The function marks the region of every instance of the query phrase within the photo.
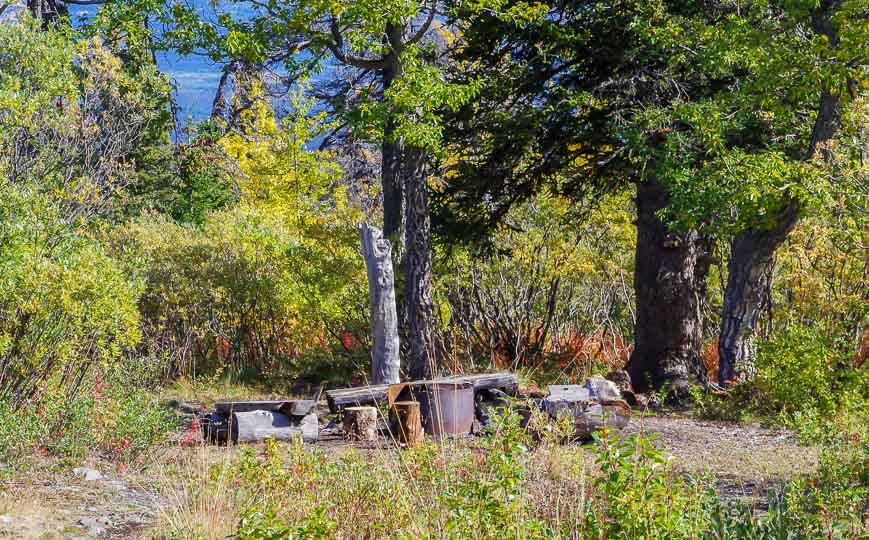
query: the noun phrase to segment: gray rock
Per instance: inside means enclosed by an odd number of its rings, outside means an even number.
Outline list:
[[[82,478],[86,481],[93,481],[100,480],[104,477],[100,472],[94,469],[89,468],[85,467],[74,468],[73,471],[74,475],[79,478]]]
[[[590,398],[590,393],[588,389],[580,385],[551,385],[549,388],[549,395],[543,400],[542,405],[543,409],[548,413],[550,417],[556,419],[564,416],[575,417],[584,413],[589,404]]]
[[[622,396],[620,391],[614,383],[600,376],[592,376],[587,379],[586,386],[590,394],[591,399],[600,403],[620,400]]]
[[[633,392],[632,383],[629,373],[624,370],[615,370],[608,373],[605,377],[607,379],[615,384],[619,391],[623,392]]]
[[[0,524],[7,525],[11,525],[13,521],[13,520],[10,516],[6,515],[0,515]]]
[[[107,519],[103,518],[81,518],[78,523],[83,527],[87,529],[89,534],[93,536],[98,536],[106,532]]]

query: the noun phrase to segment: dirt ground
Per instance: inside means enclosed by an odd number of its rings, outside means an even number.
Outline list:
[[[673,416],[633,418],[625,432],[643,432],[647,434],[657,434],[659,444],[671,458],[676,468],[685,472],[695,474],[711,473],[716,478],[721,494],[731,498],[739,498],[761,506],[769,489],[786,481],[815,471],[818,463],[818,448],[798,445],[793,434],[785,430],[769,429],[754,425],[745,425],[721,422],[709,422]]]
[[[172,503],[159,494],[161,485],[153,471],[129,471],[119,472],[106,463],[92,462],[84,465],[100,472],[101,478],[88,480],[63,467],[47,463],[0,483],[0,538],[61,538],[102,539],[147,537],[149,528]],[[762,506],[762,499],[769,488],[796,476],[812,472],[817,466],[817,449],[797,445],[791,433],[754,426],[700,421],[673,416],[634,418],[625,431],[657,434],[658,442],[679,470],[696,474],[711,473],[716,477],[721,493],[729,497],[746,499]],[[171,462],[173,453],[196,452],[194,448],[174,448],[160,459]],[[319,444],[334,446],[337,441],[333,439]],[[215,454],[224,451],[214,447]]]

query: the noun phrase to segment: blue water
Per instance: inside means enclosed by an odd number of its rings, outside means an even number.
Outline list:
[[[213,99],[221,74],[222,66],[205,57],[197,55],[181,56],[173,52],[162,52],[157,54],[158,68],[170,78],[175,89],[175,100],[178,110],[178,119],[181,125],[209,118]],[[80,23],[94,14],[100,8],[93,6],[70,6],[71,19],[76,23]],[[210,4],[210,0],[188,0],[202,12],[213,16],[213,9]],[[230,8],[234,15],[243,15]]]

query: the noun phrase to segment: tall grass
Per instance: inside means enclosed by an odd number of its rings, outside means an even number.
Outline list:
[[[865,449],[850,447],[856,454],[831,453],[819,479],[795,482],[774,493],[764,512],[721,499],[711,478],[678,475],[651,440],[642,436],[620,438],[605,432],[590,446],[563,445],[564,430],[557,426],[534,441],[511,414],[500,418],[491,436],[468,441],[431,442],[414,449],[356,449],[346,446],[327,448],[269,442],[261,446],[224,450],[214,462],[203,461],[187,467],[183,483],[155,537],[267,539],[315,538],[596,539],[658,538],[662,539],[857,538],[866,533],[859,502],[865,493],[865,482],[849,479],[865,462]],[[215,449],[201,449],[198,455],[207,457]]]

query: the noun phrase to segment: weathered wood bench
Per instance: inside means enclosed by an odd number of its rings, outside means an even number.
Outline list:
[[[384,384],[332,390],[325,391],[331,413],[336,413],[347,407],[376,404],[387,403],[390,385]],[[518,378],[514,373],[500,372],[500,373],[467,375],[438,378],[431,380],[412,381],[404,384],[411,386],[443,382],[447,383],[466,382],[473,384],[475,391],[486,389],[499,389],[509,393],[514,393],[518,386]]]

